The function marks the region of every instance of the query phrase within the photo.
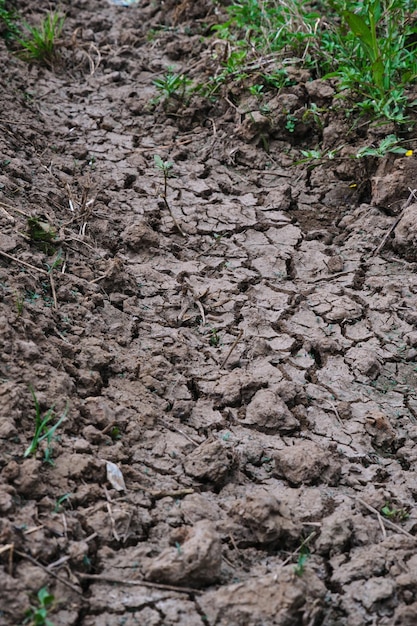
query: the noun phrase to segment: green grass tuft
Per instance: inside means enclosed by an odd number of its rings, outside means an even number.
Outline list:
[[[58,48],[58,41],[64,25],[65,17],[57,12],[49,12],[41,22],[39,26],[32,26],[25,22],[24,26],[28,34],[26,37],[22,37],[17,40],[21,48],[18,54],[24,60],[30,62],[36,62],[51,67],[56,63],[59,57]]]

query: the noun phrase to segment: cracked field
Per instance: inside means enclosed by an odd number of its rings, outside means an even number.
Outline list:
[[[257,98],[242,91],[211,102],[204,99],[156,101],[155,80],[171,67],[195,80],[206,81],[213,49],[202,35],[218,16],[209,0],[116,6],[89,0],[62,3],[66,17],[61,65],[50,70],[17,59],[0,40],[1,67],[0,163],[0,622],[6,626],[20,626],[42,587],[55,597],[47,617],[56,626],[413,626],[417,621],[417,425],[416,157],[388,154],[382,158],[352,159],[362,147],[379,141],[391,128],[374,125],[355,129],[334,104],[333,84],[293,67],[294,84],[268,96],[268,114],[260,113]],[[65,416],[51,437],[42,439],[33,454],[24,454],[33,439],[36,410],[33,393],[43,416],[52,407],[55,422]],[[326,150],[338,149],[338,158],[311,165],[300,163],[300,151],[319,139]],[[327,111],[319,128],[302,113],[311,102]],[[31,224],[54,236],[36,242]],[[285,126],[284,109],[298,120],[294,130]],[[158,156],[170,171],[158,168]]]

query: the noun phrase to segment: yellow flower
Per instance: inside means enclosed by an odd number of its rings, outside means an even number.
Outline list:
[[[405,154],[406,157],[409,157],[413,155],[413,150],[409,149],[411,150],[406,151]]]

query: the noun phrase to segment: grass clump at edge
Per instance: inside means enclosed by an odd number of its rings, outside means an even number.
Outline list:
[[[412,22],[412,0],[329,0],[310,4],[304,0],[240,0],[226,8],[228,20],[213,27],[217,36],[228,44],[219,56],[220,68],[210,85],[211,94],[224,83],[247,81],[248,77],[258,84],[279,88],[286,85],[285,66],[296,65],[311,70],[314,78],[335,78],[339,96],[350,99],[353,108],[377,118],[384,118],[397,122],[406,122],[407,101],[406,88],[417,81],[417,22]]]

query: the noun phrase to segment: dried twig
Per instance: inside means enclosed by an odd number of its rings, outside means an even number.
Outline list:
[[[15,224],[15,220],[2,205],[2,203],[0,203],[0,209],[3,213],[7,219],[10,223]]]
[[[14,548],[14,544],[5,544],[4,546],[0,547],[0,554],[1,554],[9,550],[12,550]]]
[[[111,504],[112,503],[110,495],[108,492],[107,488],[104,486],[103,488],[106,496],[106,500],[107,500],[106,504],[110,519],[111,523],[112,531],[113,535],[116,540],[116,541],[120,541],[120,538],[117,532],[115,520],[114,518],[112,509]]]
[[[186,237],[186,235],[182,229],[179,223],[174,215],[172,210],[168,202],[167,198],[165,194],[166,192],[162,195],[162,199],[163,201],[165,206],[169,212],[175,226],[179,232],[183,237]]]
[[[47,566],[48,571],[63,564],[70,560],[71,556],[67,555],[66,555],[51,563]],[[88,543],[99,535],[95,532],[82,541]]]
[[[41,273],[47,275],[48,273],[47,271],[32,265],[11,255],[7,254],[7,253],[0,250],[0,254],[5,257],[13,261],[30,269]]]
[[[358,496],[357,501],[362,505],[371,512],[375,514],[379,518],[380,524],[382,521],[384,525],[406,536],[416,542],[417,542],[417,537],[413,535],[404,529],[400,526],[389,520],[381,516],[378,510],[373,507],[360,498]]]
[[[56,293],[55,284],[52,271],[48,273],[50,274],[49,275],[51,290],[53,298],[54,308],[56,310],[58,310],[58,306],[57,297]]]
[[[176,432],[184,437],[196,446],[200,446],[200,442],[199,442],[195,440],[190,436],[186,433],[177,427],[171,424],[171,425],[161,418],[159,418],[159,422],[166,428],[169,430]]]
[[[178,497],[192,494],[196,491],[190,488],[186,488],[178,490],[173,490],[159,491],[148,488],[139,483],[135,482],[135,486],[144,491],[153,497],[157,499],[168,497]]]
[[[11,205],[7,204],[3,202],[0,202],[0,206],[3,210],[7,209],[12,210],[29,219],[30,215],[18,208]],[[4,212],[7,213],[7,211]]]
[[[417,189],[409,189],[410,195],[405,203],[396,219],[389,229],[376,249],[372,252],[371,256],[376,256],[385,246],[388,239],[400,221],[403,215],[404,210],[411,204],[413,200],[417,200],[417,196],[416,195]]]
[[[12,544],[7,544],[1,547],[0,550],[0,555],[1,553],[9,551],[8,567],[8,571],[10,577],[13,573],[13,561],[14,547],[15,549],[14,543],[10,543]]]
[[[202,594],[201,590],[185,587],[181,587],[159,583],[155,583],[142,580],[124,580],[106,576],[91,574],[78,573],[78,576],[83,579],[92,580],[114,584],[118,584],[126,586],[141,586],[180,593],[191,594]]]
[[[228,361],[232,353],[241,339],[243,335],[243,330],[240,330],[239,334],[233,343],[228,353],[225,358],[222,362],[219,369],[223,369]]]
[[[77,587],[64,578],[56,574],[30,555],[24,552],[19,551],[15,549],[15,553],[24,558],[28,560],[33,564],[39,567],[48,574],[77,593],[82,595],[82,590]]]

